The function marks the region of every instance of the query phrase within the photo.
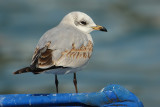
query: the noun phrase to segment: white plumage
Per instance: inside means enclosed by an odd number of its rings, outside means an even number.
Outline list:
[[[38,74],[43,72],[47,73],[51,73],[55,74],[56,91],[58,94],[58,83],[57,74],[59,74],[74,73],[74,77],[73,81],[75,86],[76,92],[78,92],[77,85],[76,77],[76,73],[75,72],[79,71],[89,60],[92,54],[93,48],[93,41],[90,32],[94,30],[107,31],[104,27],[95,24],[91,18],[86,14],[81,12],[72,12],[68,14],[67,14],[62,20],[59,25],[47,31],[40,39],[36,47],[34,55],[33,54],[31,65],[28,67],[23,68],[13,73],[15,74],[19,74],[29,72],[33,72],[31,73]]]
[[[62,58],[62,53],[66,51],[70,52],[73,47],[73,43],[75,48],[75,49],[79,49],[83,46],[86,47],[90,42],[92,45],[90,48],[94,47],[93,46],[93,42],[91,35],[88,33],[91,32],[93,29],[91,27],[96,25],[91,18],[87,15],[81,12],[72,12],[65,16],[61,22],[58,26],[47,31],[41,38],[38,43],[37,48],[38,49],[45,47],[45,45],[49,42],[50,42],[50,46],[49,44],[48,49],[54,50],[52,53],[52,59],[53,63],[52,65],[42,66],[38,66],[38,68],[40,68],[45,69],[54,65],[57,66],[69,67],[70,69],[67,68],[66,70],[64,69],[56,69],[50,70],[46,73],[53,73],[58,74],[69,73],[69,71],[73,71],[76,72],[75,67],[76,69],[85,65],[88,61],[92,53],[92,48],[90,51],[88,50],[84,50],[81,54],[86,53],[90,55],[87,57],[83,57],[83,55],[81,55],[81,57],[77,57],[77,55],[75,55],[74,59],[73,56],[74,54],[70,56],[70,55],[66,56],[67,52]],[[82,21],[80,20],[87,21],[88,25],[86,26],[76,25],[75,23],[80,24],[77,22]],[[78,50],[77,53],[78,54]],[[80,56],[80,52],[79,54]],[[63,71],[60,71],[61,70]]]

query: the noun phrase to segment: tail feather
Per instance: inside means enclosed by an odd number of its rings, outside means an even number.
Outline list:
[[[12,74],[19,74],[28,72],[32,72],[31,68],[30,67],[26,67],[24,68],[23,68],[19,70],[18,70]]]

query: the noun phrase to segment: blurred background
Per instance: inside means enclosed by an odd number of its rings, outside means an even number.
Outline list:
[[[95,92],[110,84],[119,84],[125,87],[138,96],[143,103],[145,107],[151,107],[159,105],[160,93],[160,0],[154,0],[150,1],[144,0],[133,0],[135,1],[127,0],[87,0],[13,0],[0,0],[0,94],[41,93],[55,93],[54,75],[48,75],[44,74],[36,75],[29,73],[18,75],[11,74],[18,69],[29,65],[36,45],[40,38],[45,32],[58,24],[65,15],[72,11],[81,11],[87,13],[93,19],[96,24],[104,26],[108,29],[107,33],[95,31],[91,33],[94,41],[94,52],[89,64],[83,71],[77,73],[78,84],[79,92]],[[73,74],[66,75],[62,75],[58,76],[59,80],[59,88],[61,93],[70,93],[75,92],[73,82]]]

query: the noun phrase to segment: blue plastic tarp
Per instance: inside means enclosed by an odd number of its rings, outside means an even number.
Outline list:
[[[2,107],[6,107],[10,106],[14,107],[21,106],[36,106],[40,107],[55,106],[96,106],[115,107],[138,107],[143,107],[143,105],[141,101],[132,93],[126,89],[119,85],[109,85],[98,92],[88,93],[73,93],[55,94],[16,94],[0,95],[0,106]]]

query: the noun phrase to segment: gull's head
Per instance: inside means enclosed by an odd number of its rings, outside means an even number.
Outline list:
[[[60,24],[68,24],[75,27],[81,31],[87,33],[89,33],[93,31],[94,30],[106,31],[107,32],[106,28],[103,27],[95,24],[93,20],[86,14],[82,12],[72,12],[68,14],[62,19],[62,20]]]

